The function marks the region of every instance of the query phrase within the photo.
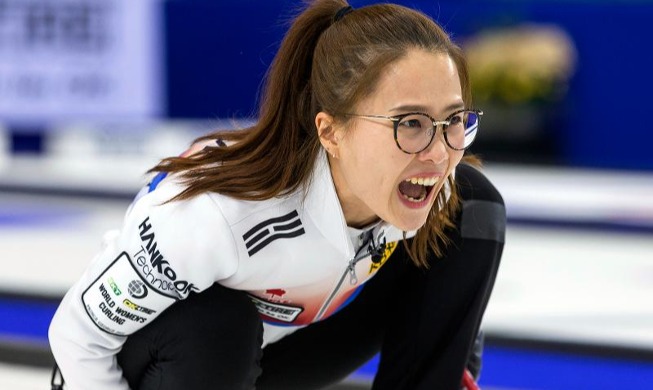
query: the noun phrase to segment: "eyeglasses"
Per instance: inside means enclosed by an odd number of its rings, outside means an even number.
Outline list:
[[[467,149],[475,140],[479,127],[480,118],[484,113],[480,110],[463,109],[455,112],[442,121],[436,120],[428,114],[419,112],[412,112],[395,116],[342,114],[346,116],[376,119],[383,119],[392,121],[394,126],[394,139],[399,149],[408,154],[416,154],[428,148],[437,133],[437,128],[441,126],[445,142],[452,149],[459,151]]]

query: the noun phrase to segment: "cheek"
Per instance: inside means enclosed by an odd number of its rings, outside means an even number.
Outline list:
[[[391,127],[385,126],[378,126],[373,128],[364,127],[351,129],[342,140],[344,148],[342,151],[344,175],[348,186],[357,198],[361,200],[368,206],[379,212],[387,207],[392,201],[399,177],[412,160],[412,155],[407,155],[397,148]]]
[[[394,185],[397,176],[402,169],[397,168],[403,163],[395,160],[395,156],[392,149],[388,150],[385,149],[386,144],[380,143],[372,145],[369,139],[368,142],[358,142],[355,147],[351,148],[346,152],[351,154],[346,167],[347,171],[346,175],[351,188],[354,189],[358,196],[366,198],[367,203],[380,201],[385,197],[381,197],[394,190]],[[395,147],[391,143],[390,146]]]
[[[378,154],[370,150],[358,150],[354,156],[349,160],[348,169],[348,175],[351,186],[357,190],[360,195],[373,192],[378,189],[382,183],[383,175],[383,170],[377,162],[379,158]]]
[[[388,155],[384,155],[377,153],[364,173],[365,177],[361,180],[375,180],[367,182],[368,186],[361,190],[366,191],[368,204],[373,205],[375,211],[380,215],[387,216],[388,209],[394,209],[398,205],[394,203],[398,198],[396,193],[398,180],[400,179],[401,174],[407,165],[405,161],[395,158],[392,154]]]
[[[449,172],[452,172],[460,162],[461,161],[464,154],[464,152],[462,151],[456,151],[449,149]]]

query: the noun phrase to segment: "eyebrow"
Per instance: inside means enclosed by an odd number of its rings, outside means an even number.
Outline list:
[[[426,106],[418,105],[400,105],[389,110],[392,112],[407,112],[411,111],[428,113],[428,109]],[[443,112],[447,113],[456,110],[465,108],[464,102],[460,101],[449,105],[444,108]]]

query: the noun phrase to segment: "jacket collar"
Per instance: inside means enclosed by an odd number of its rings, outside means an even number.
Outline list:
[[[318,154],[315,165],[311,181],[305,199],[305,207],[306,211],[322,234],[331,244],[349,258],[354,255],[354,249],[347,232],[347,226],[331,175],[329,164],[325,151],[321,150]]]

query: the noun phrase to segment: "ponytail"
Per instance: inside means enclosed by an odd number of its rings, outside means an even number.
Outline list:
[[[259,119],[255,125],[241,130],[219,131],[195,140],[201,142],[220,139],[226,141],[227,147],[208,147],[191,158],[171,157],[163,160],[149,172],[178,172],[185,185],[185,189],[171,200],[184,200],[205,192],[216,192],[240,199],[251,200],[263,200],[293,192],[309,182],[320,146],[314,123],[315,116],[321,108],[314,97],[311,79],[314,50],[322,33],[333,24],[335,15],[348,4],[341,0],[328,0],[315,2],[296,18],[281,44],[280,48],[269,69],[259,110]]]

